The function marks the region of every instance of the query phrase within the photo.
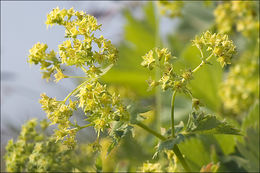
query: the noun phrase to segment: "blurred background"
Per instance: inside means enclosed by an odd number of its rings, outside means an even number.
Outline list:
[[[171,92],[167,91],[163,93],[157,90],[147,91],[148,86],[145,80],[154,75],[140,65],[144,54],[155,47],[168,47],[173,55],[179,58],[175,65],[176,69],[187,69],[196,67],[200,62],[200,54],[197,49],[192,46],[190,41],[197,35],[209,29],[216,31],[214,11],[219,2],[187,2],[180,8],[182,16],[170,17],[166,15],[160,15],[155,2],[135,1],[45,1],[37,2],[31,1],[25,2],[1,1],[1,170],[4,170],[3,158],[6,142],[12,138],[16,139],[20,132],[21,125],[30,119],[36,117],[41,120],[47,118],[38,101],[42,92],[51,97],[55,97],[59,100],[64,98],[77,86],[80,81],[75,79],[64,79],[57,83],[52,81],[48,82],[42,79],[39,66],[31,66],[26,62],[29,51],[35,43],[39,42],[48,44],[49,49],[58,50],[58,46],[65,40],[63,27],[55,26],[47,29],[45,23],[47,14],[55,7],[68,9],[72,7],[78,11],[82,10],[96,17],[99,24],[102,24],[102,30],[99,34],[112,41],[119,50],[119,62],[102,78],[102,82],[107,83],[111,90],[116,90],[133,108],[133,113],[141,113],[157,109],[157,116],[149,112],[149,118],[144,123],[158,130],[165,130],[170,127],[170,110]],[[205,110],[231,122],[238,128],[247,127],[243,121],[248,114],[255,115],[253,119],[248,118],[247,125],[255,122],[259,112],[259,104],[255,106],[254,101],[259,99],[259,82],[258,78],[259,66],[237,83],[242,86],[247,81],[252,81],[254,90],[250,94],[250,99],[241,99],[238,91],[232,88],[239,102],[236,106],[245,105],[245,110],[236,113],[224,108],[226,99],[220,98],[219,89],[224,88],[221,92],[225,92],[228,88],[222,87],[223,81],[227,78],[230,66],[222,69],[218,62],[214,61],[211,66],[206,66],[196,74],[190,85],[194,96],[203,102]],[[186,141],[181,149],[185,154],[189,153],[191,160],[194,160],[194,169],[201,170],[199,166],[207,164],[211,161],[214,153],[210,147],[216,143],[216,150],[221,157],[217,158],[224,164],[221,170],[255,170],[246,167],[246,162],[229,157],[230,154],[237,154],[251,160],[251,165],[257,165],[257,159],[249,157],[246,153],[254,153],[258,150],[256,140],[254,148],[249,149],[245,146],[238,148],[236,143],[238,138],[223,135],[221,136],[192,138]],[[113,159],[106,161],[107,165],[104,169],[111,171],[114,165],[121,165],[120,171],[130,170],[129,166],[135,168],[147,160],[151,160],[154,153],[154,148],[158,142],[154,137],[136,128],[134,138],[128,136],[122,143],[120,149],[116,149],[117,154],[112,155]],[[233,59],[231,63],[244,64],[249,67],[246,62],[250,62],[247,57],[259,57],[259,47],[255,48],[256,39],[248,39],[236,31],[230,36],[237,47],[238,52]],[[176,123],[187,120],[189,114],[192,110],[190,99],[183,95],[178,95],[176,99],[176,106],[175,111]],[[93,142],[95,138],[94,129],[86,128],[77,136],[80,142]],[[66,67],[68,73],[75,74],[80,73]],[[241,155],[239,151],[245,148],[246,152]],[[82,118],[82,112],[78,112],[78,118]],[[161,103],[159,107],[157,103],[159,99]],[[258,110],[256,111],[250,114],[250,110]],[[192,153],[195,147],[197,152]],[[256,136],[250,138],[249,142]],[[137,154],[139,158],[135,159]]]

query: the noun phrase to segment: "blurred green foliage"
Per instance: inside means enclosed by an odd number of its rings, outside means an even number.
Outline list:
[[[238,53],[232,61],[232,66],[222,69],[218,62],[214,61],[210,61],[211,64],[204,67],[194,75],[194,79],[188,85],[192,92],[193,96],[201,100],[204,106],[203,110],[217,115],[217,120],[213,117],[206,115],[201,121],[197,120],[196,123],[187,124],[199,131],[220,132],[225,134],[212,135],[212,133],[205,134],[192,134],[185,136],[179,135],[176,139],[171,139],[158,143],[159,140],[139,127],[129,128],[126,134],[125,131],[121,140],[115,141],[105,137],[110,131],[102,133],[100,144],[102,148],[100,152],[93,152],[93,147],[83,143],[75,149],[73,157],[77,158],[72,165],[78,165],[72,169],[76,171],[132,172],[141,170],[142,165],[156,166],[159,162],[162,168],[174,166],[171,170],[184,171],[179,162],[170,161],[176,159],[169,153],[161,152],[166,149],[170,149],[177,143],[185,159],[193,171],[212,170],[219,167],[218,171],[238,172],[243,171],[250,172],[259,170],[259,74],[254,74],[258,80],[253,80],[258,82],[256,90],[258,94],[253,97],[253,104],[246,107],[245,111],[235,114],[225,109],[225,100],[219,96],[219,92],[221,85],[230,71],[233,65],[243,62],[241,55],[248,50],[252,52],[259,52],[259,47],[254,47],[259,44],[259,38],[246,39],[240,32],[234,32],[230,36],[238,46]],[[131,116],[135,119],[140,118],[145,125],[155,128],[156,114],[155,112],[156,102],[155,90],[147,91],[148,85],[146,81],[150,77],[156,75],[141,66],[142,56],[147,52],[157,46],[162,47],[167,47],[177,59],[174,63],[174,68],[178,71],[182,69],[193,69],[201,63],[200,54],[197,48],[191,45],[190,41],[196,35],[210,28],[213,32],[217,31],[213,12],[219,2],[212,2],[206,5],[201,2],[194,2],[186,1],[182,9],[182,16],[171,20],[177,20],[175,31],[167,35],[166,42],[160,37],[158,41],[158,30],[159,22],[166,16],[161,16],[157,18],[158,13],[156,3],[148,2],[141,7],[134,10],[141,10],[143,17],[137,19],[131,10],[127,9],[123,12],[126,22],[124,29],[124,37],[117,47],[119,51],[119,59],[116,65],[102,77],[102,82],[108,83],[111,89],[116,89],[121,95],[126,103],[131,105]],[[175,112],[176,124],[182,121],[187,122],[192,111],[192,104],[186,95],[179,95],[176,97]],[[166,135],[169,131],[170,123],[171,93],[168,91],[161,93],[162,100],[161,120],[161,134]],[[238,136],[227,135],[231,128],[233,134],[238,134],[238,132],[224,123],[231,122],[236,128],[241,130],[242,135]],[[187,133],[193,131],[188,127],[180,124],[180,126],[176,126],[176,130],[185,129]],[[259,58],[259,54],[251,56]],[[249,56],[245,61],[251,61]],[[153,157],[157,147],[156,157]],[[247,76],[247,79],[251,79],[251,76]],[[247,69],[247,64],[243,66]],[[116,145],[111,147],[111,143]],[[257,62],[259,66],[259,60]]]

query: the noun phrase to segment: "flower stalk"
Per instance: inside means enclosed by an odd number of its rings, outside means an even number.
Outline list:
[[[173,150],[173,151],[182,165],[185,170],[185,171],[190,172],[191,170],[183,156],[177,145],[174,145]],[[167,138],[150,128],[141,122],[140,123],[139,121],[135,124],[145,130],[156,137],[163,141],[167,140]]]

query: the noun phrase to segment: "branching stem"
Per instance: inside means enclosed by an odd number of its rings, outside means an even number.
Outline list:
[[[204,60],[191,72],[194,73],[197,71],[205,64],[212,58],[214,54],[212,53],[204,62]]]
[[[174,118],[174,105],[175,99],[177,92],[175,89],[172,95],[171,106],[171,124],[172,128],[171,129],[172,137],[175,138],[175,132],[174,121],[175,123]],[[177,145],[175,145],[173,149],[174,152],[179,160],[182,164],[182,165],[186,171],[191,171],[185,160],[182,155],[180,150],[179,149]],[[202,62],[191,72],[194,73],[197,71],[212,58],[213,54],[213,53],[204,61],[203,59]],[[185,80],[183,77],[182,82],[185,82]],[[201,50],[201,52],[203,58],[203,54]]]
[[[141,122],[138,121],[136,124],[138,126],[142,128],[148,132],[155,136],[161,140],[166,140],[167,138],[162,135],[154,130],[150,128]]]
[[[183,156],[177,145],[174,145],[173,150],[178,159],[182,165],[186,172],[191,172],[191,170],[188,165],[184,158],[183,157]],[[141,122],[138,121],[136,124],[138,126],[144,129],[145,130],[158,138],[163,141],[167,140],[167,138],[153,130],[154,129],[151,129],[147,126]]]

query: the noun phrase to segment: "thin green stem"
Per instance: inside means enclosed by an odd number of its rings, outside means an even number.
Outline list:
[[[172,95],[171,106],[171,120],[172,132],[172,136],[174,139],[175,135],[174,120],[174,107],[175,97],[177,93],[176,90],[175,90]]]
[[[87,69],[85,69],[82,65],[81,68],[86,74],[88,73]]]
[[[89,124],[82,126],[78,126],[79,130],[83,129],[84,128],[92,126],[94,124]]]
[[[173,148],[173,150],[177,157],[181,163],[184,169],[188,172],[190,172],[191,171],[185,160],[182,155],[182,154],[177,145],[176,143]],[[175,99],[177,92],[176,90],[175,90],[172,95],[171,106],[171,117],[172,133],[172,137],[175,138],[175,134],[174,119],[174,107]]]
[[[173,148],[173,150],[178,159],[182,165],[186,172],[191,172],[191,170],[188,165],[184,158],[183,159],[183,154],[182,156],[181,152],[178,147],[176,143]],[[163,141],[167,140],[167,138],[153,130],[154,129],[150,129],[149,127],[142,123],[138,121],[136,124],[138,126],[144,129],[145,130],[158,138]]]
[[[66,102],[70,96],[71,96],[77,92],[79,88],[83,86],[84,84],[88,82],[88,81],[89,80],[85,81],[76,87],[73,91],[69,93],[65,99],[64,98],[63,102]]]
[[[195,73],[197,71],[205,64],[212,58],[214,54],[212,53],[206,60],[201,62],[192,72],[193,73]]]
[[[191,172],[191,170],[183,156],[180,150],[179,151],[179,147],[176,145],[174,145],[173,150],[177,157],[180,162],[185,170],[185,171],[190,172]]]
[[[76,122],[76,124],[74,124],[70,122],[70,125],[74,127],[78,128],[78,130],[80,130],[87,127],[94,125],[90,123],[91,124],[87,124],[83,126],[79,126]]]
[[[201,54],[201,59],[204,59],[204,55],[202,51],[199,47],[197,47],[199,50]]]
[[[194,73],[200,69],[205,63],[205,61],[203,61],[191,72]]]
[[[154,4],[155,12],[156,24],[155,43],[155,47],[159,47],[160,45],[160,23],[158,11],[156,11],[157,4]],[[156,115],[157,126],[160,125],[159,116],[160,118],[161,106],[161,93],[159,88],[157,88],[156,93],[156,103],[157,117]],[[175,145],[173,149],[173,150],[177,157],[180,161],[186,171],[190,171],[190,170],[179,149],[177,145]],[[162,140],[166,140],[167,138],[146,126],[146,125],[140,122],[137,122],[136,125],[140,127],[157,137]],[[176,93],[176,91],[174,91],[172,98],[171,113],[172,131],[172,137],[175,137],[174,124],[174,104]],[[159,80],[160,76],[160,69],[156,68],[155,75],[156,80]],[[156,59],[156,64],[158,64],[158,59]]]
[[[162,140],[166,140],[167,138],[153,130],[154,129],[151,129],[147,126],[141,122],[138,121],[136,124],[138,126],[142,128],[148,132],[152,134],[158,138]]]
[[[90,77],[88,77],[76,76],[66,76],[66,78],[82,78],[85,79]]]

